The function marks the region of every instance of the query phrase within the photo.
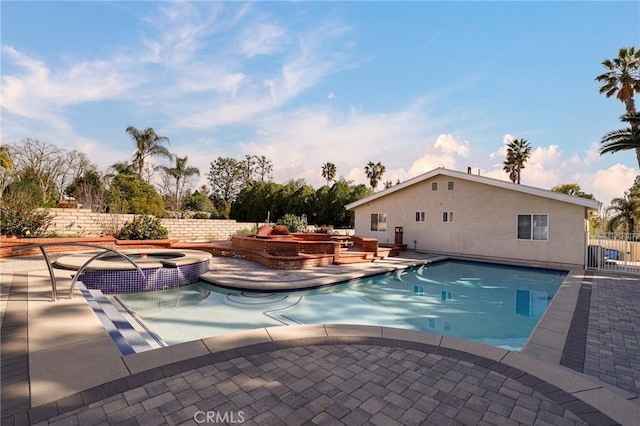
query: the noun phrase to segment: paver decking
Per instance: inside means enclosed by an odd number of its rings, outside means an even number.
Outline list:
[[[591,293],[588,308],[588,320],[584,350],[585,354],[583,368],[577,370],[636,395],[637,399],[640,395],[640,276],[620,276],[613,280],[609,277],[593,274],[590,281]]]
[[[334,343],[302,345],[274,350],[255,346],[252,351],[268,350],[254,354],[220,359],[208,357],[190,361],[192,365],[205,365],[153,380],[161,371],[147,372],[151,379],[146,383],[95,401],[77,402],[83,406],[58,415],[52,404],[32,411],[29,418],[36,424],[87,424],[128,422],[132,424],[194,424],[208,417],[241,420],[248,425],[281,424],[294,425],[310,423],[340,425],[378,424],[383,425],[430,424],[439,425],[458,422],[462,424],[504,424],[605,425],[617,423],[592,407],[552,385],[502,363],[426,345],[407,345],[415,348],[385,346],[383,341],[364,338],[357,344]]]
[[[28,307],[26,293],[30,272],[45,265],[24,259],[18,268],[2,268],[2,277],[4,313],[2,327],[2,425],[17,424],[224,424],[438,424],[549,424],[556,425],[589,424],[597,425],[618,424],[640,425],[640,405],[637,401],[639,355],[637,325],[640,297],[637,279],[594,275],[584,350],[583,371],[626,392],[612,392],[604,385],[556,365],[549,365],[523,354],[431,334],[376,327],[337,326],[280,327],[247,334],[245,339],[205,339],[198,345],[184,344],[183,348],[202,348],[204,355],[193,354],[173,361],[170,347],[122,358],[131,374],[35,407],[30,407],[29,368],[29,342],[26,335]],[[255,273],[267,281],[279,278],[262,268],[257,268]],[[319,269],[310,271],[309,280],[324,273]],[[282,275],[281,279],[290,281],[298,278]]]

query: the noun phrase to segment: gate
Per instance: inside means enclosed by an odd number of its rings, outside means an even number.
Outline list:
[[[587,268],[605,271],[620,272],[640,274],[640,233],[628,233],[613,232],[609,233],[602,233],[596,238],[587,238],[586,262]]]

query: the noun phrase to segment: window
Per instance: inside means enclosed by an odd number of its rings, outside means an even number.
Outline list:
[[[387,222],[386,214],[382,214],[375,213],[371,214],[371,231],[386,232],[386,220]]]
[[[416,222],[424,222],[426,216],[424,211],[420,212],[416,212],[415,214],[415,218]]]
[[[435,191],[436,191],[438,186],[437,183],[438,182],[432,182],[432,190]]]
[[[448,190],[453,190],[454,188],[454,183],[453,181],[449,181],[447,186],[448,188]]]
[[[452,212],[443,212],[442,219],[443,217],[443,222],[453,222],[453,217],[454,213]]]
[[[548,215],[544,214],[534,214],[532,215],[518,215],[517,238],[521,240],[527,240],[548,241]]]

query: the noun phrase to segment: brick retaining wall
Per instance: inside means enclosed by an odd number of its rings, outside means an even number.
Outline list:
[[[105,231],[119,229],[128,221],[132,221],[135,215],[128,214],[117,214],[95,213],[88,209],[56,208],[50,210],[54,218],[48,231],[63,236],[97,237],[105,234]],[[236,222],[235,220],[211,219],[164,219],[160,220],[169,232],[168,239],[176,239],[182,241],[205,240],[227,240],[238,231],[244,229],[250,229],[255,225],[251,223]]]

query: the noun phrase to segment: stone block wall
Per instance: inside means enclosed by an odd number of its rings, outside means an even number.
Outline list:
[[[119,229],[128,221],[134,220],[135,215],[119,214],[93,213],[90,209],[56,208],[50,210],[54,218],[52,224],[48,230],[62,236],[95,237],[111,233]],[[250,229],[255,225],[251,223],[235,222],[235,220],[203,219],[161,219],[162,223],[169,231],[168,239],[176,239],[182,241],[215,240],[227,240],[238,231],[244,229]]]

